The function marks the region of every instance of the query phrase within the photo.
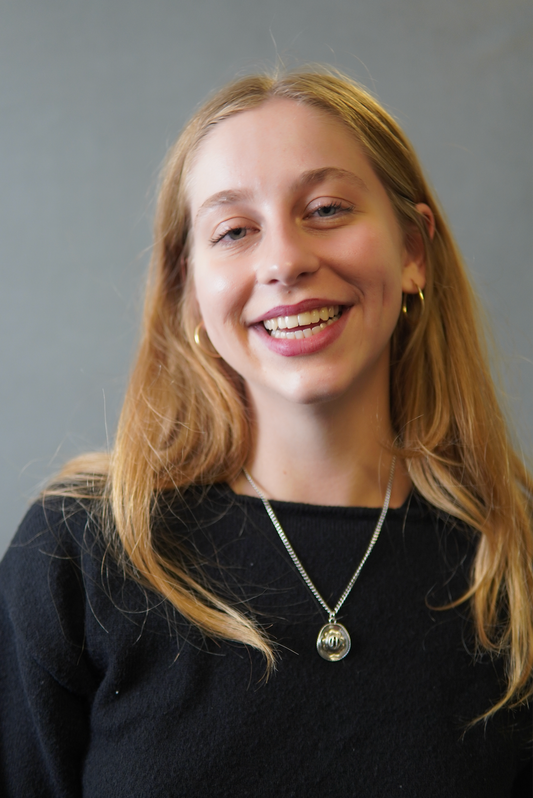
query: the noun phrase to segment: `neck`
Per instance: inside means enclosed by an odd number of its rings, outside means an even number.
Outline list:
[[[268,498],[321,505],[382,507],[392,461],[391,447],[394,437],[391,425],[387,392],[381,394],[382,399],[377,401],[375,392],[370,399],[363,395],[320,404],[305,405],[276,402],[262,396],[257,401],[251,396],[252,411],[256,421],[256,436],[254,450],[247,463],[247,468]],[[397,462],[390,504],[393,508],[403,504],[411,488],[410,480],[401,462]],[[256,495],[242,473],[232,486],[236,493]]]

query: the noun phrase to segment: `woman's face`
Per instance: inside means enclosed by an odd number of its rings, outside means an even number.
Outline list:
[[[323,402],[361,389],[369,379],[388,391],[389,343],[400,312],[402,291],[412,293],[425,284],[423,253],[409,253],[387,194],[352,135],[342,123],[315,109],[284,99],[273,99],[253,110],[242,112],[217,125],[200,146],[190,177],[192,240],[190,262],[199,310],[211,342],[224,359],[242,376],[252,397],[269,401],[276,398],[299,403]]]

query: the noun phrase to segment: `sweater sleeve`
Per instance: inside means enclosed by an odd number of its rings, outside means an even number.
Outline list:
[[[0,639],[2,664],[0,675],[0,794],[6,798],[17,796],[46,798],[63,796],[73,798],[81,794],[82,765],[89,738],[89,710],[96,679],[84,656],[84,595],[81,570],[81,550],[72,531],[80,528],[79,519],[66,522],[64,513],[35,505],[26,516],[0,566]]]

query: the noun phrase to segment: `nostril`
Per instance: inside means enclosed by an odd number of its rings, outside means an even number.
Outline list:
[[[313,258],[302,258],[304,257],[288,261],[274,261],[269,264],[265,264],[257,269],[257,277],[260,282],[269,283],[279,282],[285,285],[293,285],[302,278],[317,271],[319,267],[319,263]]]

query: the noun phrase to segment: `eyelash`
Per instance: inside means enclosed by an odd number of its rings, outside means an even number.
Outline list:
[[[245,225],[242,225],[231,228],[231,227],[225,230],[220,234],[216,237],[210,239],[210,244],[215,245],[222,241],[228,234],[235,231],[244,229],[246,230],[248,229]]]
[[[334,201],[314,208],[309,215],[310,217],[319,211],[326,209],[332,209],[336,211],[341,211],[347,213],[354,211],[354,206],[340,202],[342,201]],[[227,235],[235,231],[244,229],[245,230],[249,229],[245,226],[232,227],[221,232],[217,237],[210,239],[210,243],[213,245],[220,243]],[[317,217],[320,218],[333,218],[326,215],[326,217]]]
[[[313,209],[311,215],[319,211],[327,209],[333,209],[337,211],[349,211],[353,210],[353,206],[346,205],[339,201],[333,201],[323,205],[321,205]],[[321,218],[328,218],[326,217],[318,217]]]

